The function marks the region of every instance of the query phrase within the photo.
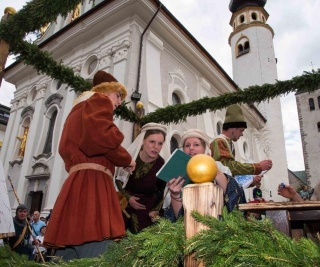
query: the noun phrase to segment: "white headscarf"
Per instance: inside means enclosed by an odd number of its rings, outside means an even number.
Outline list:
[[[198,138],[205,142],[205,146],[206,144],[205,150],[205,154],[211,156],[210,143],[210,139],[208,135],[199,129],[189,129],[184,133],[182,137],[181,144],[183,146],[186,139],[189,138]],[[222,172],[232,176],[232,174],[229,168],[221,163],[220,161],[216,161],[218,168]]]
[[[147,124],[146,124],[142,127],[141,132],[127,150],[133,159],[137,159],[138,156],[142,146],[145,135],[148,130],[158,130],[162,131],[165,135],[167,134],[167,130],[166,126],[160,124],[154,123],[149,123]],[[115,175],[115,179],[120,180],[123,184],[123,188],[125,187],[128,181],[129,175],[130,174],[121,167],[116,169]],[[165,161],[170,155],[166,145],[163,145],[160,154],[164,159]],[[115,186],[115,187],[118,192],[117,186]]]

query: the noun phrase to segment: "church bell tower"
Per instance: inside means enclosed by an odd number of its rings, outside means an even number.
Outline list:
[[[272,84],[276,82],[277,76],[277,60],[275,56],[273,41],[274,33],[273,29],[267,23],[269,15],[264,8],[267,0],[230,0],[229,9],[232,13],[230,24],[233,29],[229,37],[229,43],[232,53],[233,78],[236,83],[242,90],[252,85],[262,85],[266,83]],[[265,191],[273,192],[272,199],[277,200],[277,196],[274,195],[280,182],[288,183],[288,175],[283,126],[281,108],[280,97],[260,103],[256,105],[261,114],[267,119],[267,123],[259,133],[259,140],[263,145],[263,150],[265,155],[259,155],[259,161],[268,158],[273,161],[273,167],[265,176],[263,180],[262,186]]]

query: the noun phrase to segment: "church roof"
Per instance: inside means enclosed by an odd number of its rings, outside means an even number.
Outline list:
[[[267,1],[268,0],[230,0],[229,9],[232,13],[234,13],[239,10],[247,6],[255,6],[264,7]]]

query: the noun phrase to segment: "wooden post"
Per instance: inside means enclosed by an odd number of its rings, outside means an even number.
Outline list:
[[[207,229],[207,227],[201,223],[197,222],[191,215],[191,211],[196,211],[203,215],[209,215],[217,218],[222,215],[223,203],[223,192],[221,188],[211,182],[206,183],[196,184],[191,184],[184,187],[183,192],[183,204],[185,213],[184,217],[184,221],[186,232],[186,238],[189,239],[201,230],[203,229]],[[197,263],[195,259],[192,254],[185,256],[184,266],[188,267],[203,266],[203,262]]]

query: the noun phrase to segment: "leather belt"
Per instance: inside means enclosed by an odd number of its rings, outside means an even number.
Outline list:
[[[113,176],[110,170],[106,167],[102,165],[94,163],[79,163],[81,164],[77,164],[70,168],[69,173],[70,174],[76,171],[88,169],[92,169],[94,170],[101,171],[107,174],[112,178]]]

